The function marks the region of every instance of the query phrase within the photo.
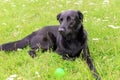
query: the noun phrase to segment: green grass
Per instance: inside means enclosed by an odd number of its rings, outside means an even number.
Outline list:
[[[96,67],[99,73],[103,80],[120,80],[120,28],[116,29],[110,28],[109,25],[118,26],[120,26],[120,0],[110,0],[109,3],[103,4],[103,0],[0,0],[0,44],[4,43],[21,39],[32,32],[47,25],[54,25],[59,24],[57,20],[56,21],[56,16],[59,12],[70,9],[79,10],[84,13],[84,26],[88,33],[88,40],[90,51]],[[21,51],[13,52],[8,52],[6,53],[2,51],[0,53],[0,80],[6,80],[11,75],[17,74],[16,75],[18,76],[14,79],[17,80],[94,80],[87,65],[86,65],[85,61],[81,60],[81,58],[77,58],[75,62],[69,61],[65,61],[60,58],[62,57],[52,52],[47,52],[43,53],[39,52],[37,54],[39,55],[34,59],[33,59],[29,56],[27,52],[30,48],[26,48]],[[65,71],[65,76],[61,77],[58,77],[54,76],[54,73],[57,68],[63,68]],[[95,41],[94,42],[93,38],[97,38],[100,40]]]

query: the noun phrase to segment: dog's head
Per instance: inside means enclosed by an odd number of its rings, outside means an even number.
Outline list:
[[[81,27],[83,20],[83,14],[79,11],[69,10],[58,14],[57,16],[57,20],[59,20],[60,24],[59,28],[58,29],[58,30],[62,36],[68,37],[70,35],[75,35],[73,34],[77,35],[74,33],[77,33],[77,30],[78,32]]]

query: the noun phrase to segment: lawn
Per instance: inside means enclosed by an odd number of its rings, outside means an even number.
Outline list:
[[[120,0],[0,0],[0,44],[4,43],[21,39],[32,32],[41,28],[48,25],[55,25],[59,24],[57,20],[56,19],[56,15],[61,12],[65,10],[73,9],[74,10],[80,10],[84,15],[84,23],[83,21],[84,26],[88,33],[88,41],[91,54],[92,57],[94,61],[94,63],[102,79],[103,80],[120,80]],[[0,51],[0,80],[6,80],[6,79],[10,80],[11,75],[13,78],[14,76],[14,80],[94,80],[94,79],[86,63],[80,58],[78,58],[74,61],[72,61],[62,60],[61,56],[58,55],[51,51],[48,51],[44,53],[40,52],[41,51],[37,52],[37,57],[33,59],[29,56],[27,52],[29,49],[29,47],[26,48],[15,52],[8,52]],[[55,74],[55,70],[58,68],[63,68],[66,75],[59,77],[58,78]]]

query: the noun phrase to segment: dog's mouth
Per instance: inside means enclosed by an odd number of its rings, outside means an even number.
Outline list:
[[[77,34],[76,35],[76,30],[72,29],[67,29],[67,30],[63,28],[59,28],[59,30],[58,30],[60,34],[64,39],[68,40],[75,39]]]

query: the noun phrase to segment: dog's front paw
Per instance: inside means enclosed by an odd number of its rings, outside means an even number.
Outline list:
[[[29,53],[29,54],[33,59],[36,55],[36,52],[32,50],[31,50],[27,52]]]

